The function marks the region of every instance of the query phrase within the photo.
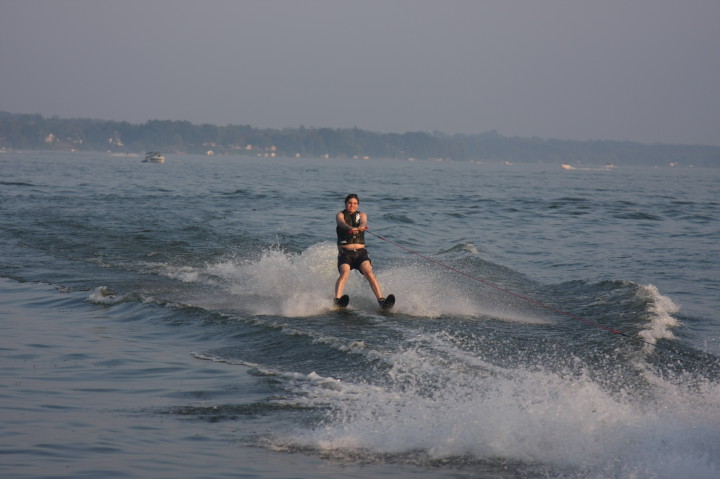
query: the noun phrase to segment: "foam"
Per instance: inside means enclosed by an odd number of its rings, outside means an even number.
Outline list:
[[[613,391],[596,379],[597,371],[580,370],[562,371],[543,367],[542,362],[531,369],[504,367],[487,363],[476,352],[464,350],[465,338],[455,338],[450,332],[422,333],[408,323],[389,323],[385,326],[405,335],[397,349],[379,351],[374,345],[320,334],[313,336],[314,342],[384,362],[371,383],[354,383],[330,377],[260,368],[257,372],[278,377],[289,392],[276,402],[328,412],[326,418],[318,426],[272,436],[270,447],[282,450],[309,449],[343,457],[385,458],[393,454],[404,459],[416,455],[443,462],[463,457],[478,461],[509,460],[539,468],[541,473],[574,477],[681,477],[714,478],[720,476],[720,385],[694,378],[669,378],[657,376],[645,364],[633,365],[643,379]],[[229,260],[206,267],[205,274],[217,277],[249,312],[287,317],[314,315],[327,311],[337,273],[335,244],[321,242],[297,254],[273,248],[253,260]],[[436,268],[420,264],[376,265],[376,272],[385,292],[393,292],[399,299],[395,312],[424,319],[443,316],[486,317],[525,323],[548,322],[511,303],[498,307],[504,300],[486,289]],[[640,334],[649,341],[673,337],[671,329],[679,324],[673,316],[679,307],[650,285],[639,287],[637,294],[645,303],[647,326]],[[376,308],[367,283],[359,274],[352,274],[347,286],[354,308]],[[295,334],[287,324],[280,324],[285,334]]]
[[[334,381],[331,391],[319,378],[295,378],[296,404],[333,409],[326,422],[314,429],[300,430],[277,439],[275,446],[309,448],[340,456],[361,452],[366,457],[418,453],[435,460],[469,457],[481,461],[499,458],[541,466],[550,472],[563,471],[571,477],[676,477],[715,478],[720,472],[720,407],[717,402],[720,386],[706,382],[689,388],[687,384],[666,382],[651,400],[639,400],[632,391],[609,393],[586,373],[558,373],[545,370],[505,369],[499,374],[462,360],[465,353],[456,350],[451,362],[446,363],[433,356],[431,349],[441,347],[442,337],[427,337],[388,358],[391,365],[383,387]],[[419,342],[431,347],[419,347]]]
[[[651,348],[656,343],[658,339],[676,339],[670,328],[680,326],[680,322],[671,315],[679,311],[679,307],[669,298],[660,294],[658,289],[653,284],[639,287],[637,295],[647,303],[645,309],[648,323],[644,329],[637,334],[647,342],[647,347]]]
[[[93,290],[93,292],[87,297],[86,301],[91,303],[105,305],[112,305],[124,302],[128,298],[129,294],[119,295],[110,289],[106,286],[99,286]]]
[[[305,317],[325,313],[331,310],[331,301],[337,276],[336,256],[338,251],[333,243],[325,242],[313,245],[298,254],[277,248],[265,250],[258,259],[242,260],[231,258],[207,266],[199,277],[216,277],[238,300],[239,307],[252,314],[291,317]],[[528,312],[485,288],[448,273],[437,267],[418,263],[397,266],[384,264],[375,266],[375,273],[385,294],[393,293],[398,299],[394,313],[423,318],[436,318],[447,315],[466,317],[488,316],[505,321],[525,323],[548,323],[547,319]],[[378,306],[366,280],[359,273],[352,271],[344,291],[351,296],[351,308],[375,312]]]
[[[254,314],[263,315],[278,315],[288,317],[298,317],[314,315],[330,309],[337,272],[335,260],[336,250],[330,243],[321,243],[310,247],[299,254],[289,253],[276,248],[264,251],[259,260],[225,264],[222,268],[212,267],[213,271],[227,280],[229,289],[232,294],[245,299],[244,307]]]

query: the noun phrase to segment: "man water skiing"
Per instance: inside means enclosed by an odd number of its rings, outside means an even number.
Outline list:
[[[334,305],[345,307],[350,299],[342,294],[352,269],[357,269],[368,281],[372,290],[376,297],[381,308],[391,307],[394,302],[394,296],[390,295],[387,299],[382,296],[381,288],[373,272],[372,263],[365,248],[365,242],[364,233],[367,228],[367,217],[365,213],[358,211],[359,199],[356,194],[349,194],[345,199],[345,209],[336,214],[336,228],[338,251],[338,264],[339,276],[336,283]]]

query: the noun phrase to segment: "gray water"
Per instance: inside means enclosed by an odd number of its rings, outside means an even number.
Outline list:
[[[16,152],[0,154],[0,362],[0,469],[4,477],[417,477],[716,477],[720,471],[719,298],[720,170],[667,168],[560,169],[558,165],[499,165],[478,163],[231,158],[170,155],[165,165],[96,154]],[[335,275],[334,216],[349,192],[357,193],[369,218],[368,248],[384,291],[399,298],[392,314],[380,314],[367,284],[355,273],[348,284],[352,307],[342,312],[330,308]]]

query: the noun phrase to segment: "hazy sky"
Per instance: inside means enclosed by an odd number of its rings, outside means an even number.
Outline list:
[[[357,127],[377,132],[440,131],[447,133],[480,133],[495,129],[502,135],[583,140],[594,139],[720,145],[720,1],[716,0],[268,0],[0,0],[0,111],[143,122],[152,119],[188,120],[194,123],[247,124],[257,127]]]

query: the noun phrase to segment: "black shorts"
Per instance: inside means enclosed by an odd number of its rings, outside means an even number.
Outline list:
[[[372,265],[372,262],[369,257],[366,249],[364,248],[354,250],[346,249],[341,248],[338,253],[338,270],[342,264],[348,264],[351,269],[355,269],[360,270],[360,265],[364,262],[369,260]]]

